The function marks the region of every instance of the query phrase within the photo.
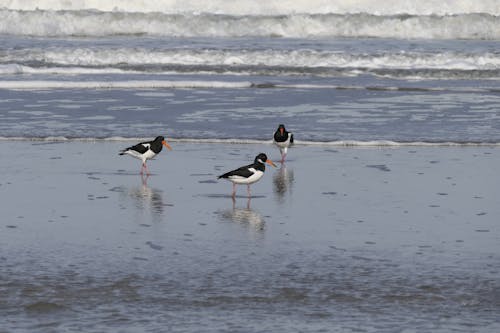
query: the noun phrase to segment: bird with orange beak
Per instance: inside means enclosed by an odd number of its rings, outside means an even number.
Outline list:
[[[273,143],[280,149],[281,157],[281,163],[283,164],[285,160],[287,153],[288,148],[292,145],[294,141],[293,134],[289,132],[286,130],[284,125],[280,124],[273,137]]]
[[[219,178],[227,179],[233,183],[233,187],[232,196],[234,198],[236,194],[236,184],[247,184],[247,188],[248,198],[251,194],[250,189],[250,185],[256,182],[261,179],[264,174],[265,170],[265,165],[266,163],[274,167],[277,167],[271,160],[267,158],[266,154],[260,152],[255,158],[254,163],[250,164],[228,172],[218,177]]]
[[[145,170],[147,175],[150,175],[149,171],[146,164],[147,160],[152,158],[162,151],[163,146],[167,147],[170,150],[172,150],[171,146],[166,142],[164,136],[158,136],[152,141],[145,142],[139,143],[135,145],[122,150],[119,155],[123,155],[127,154],[142,161],[142,165],[140,173],[142,175]]]

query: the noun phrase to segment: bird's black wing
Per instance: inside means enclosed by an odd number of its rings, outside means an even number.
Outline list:
[[[251,165],[244,166],[234,170],[228,172],[224,174],[219,176],[218,178],[228,178],[231,176],[239,176],[247,178],[253,175],[255,173],[252,171],[248,169],[253,168],[254,168],[254,165],[253,164],[249,164]]]
[[[140,143],[122,150],[121,153],[122,154],[127,151],[129,150],[133,150],[139,152],[137,153],[144,154],[149,148],[149,143],[147,142],[143,142],[145,143]]]
[[[293,134],[290,134],[290,143],[294,143],[294,139]]]

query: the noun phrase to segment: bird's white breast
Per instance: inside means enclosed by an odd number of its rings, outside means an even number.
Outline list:
[[[257,170],[253,168],[248,169],[254,173],[249,177],[244,177],[236,175],[230,176],[228,179],[234,183],[239,184],[251,184],[257,182],[264,174],[264,172]]]
[[[143,155],[146,160],[149,159],[153,158],[156,155],[152,150],[148,149],[150,150],[146,151]]]

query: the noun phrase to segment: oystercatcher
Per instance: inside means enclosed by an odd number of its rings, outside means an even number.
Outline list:
[[[166,142],[163,136],[157,136],[153,141],[145,142],[140,143],[122,150],[118,155],[123,155],[127,154],[142,161],[142,165],[140,173],[142,175],[145,169],[148,176],[150,174],[148,169],[146,165],[146,161],[152,158],[162,151],[163,146],[167,147],[170,150],[172,150],[171,146]]]
[[[278,128],[274,134],[273,141],[274,144],[280,149],[281,157],[281,163],[283,164],[285,160],[287,153],[287,149],[294,143],[293,134],[287,131],[286,130],[284,125],[280,124]]]
[[[234,198],[236,194],[236,184],[247,184],[247,189],[248,197],[250,197],[250,185],[256,182],[261,179],[264,173],[265,169],[265,163],[266,163],[276,168],[276,166],[271,160],[267,158],[266,154],[260,152],[255,158],[254,163],[250,164],[228,172],[224,174],[219,176],[218,179],[223,178],[228,180],[233,183],[233,188],[232,197]]]

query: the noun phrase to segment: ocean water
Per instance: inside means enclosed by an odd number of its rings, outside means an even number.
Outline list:
[[[200,332],[304,332],[498,332],[498,260],[494,219],[498,210],[498,187],[488,165],[495,166],[500,142],[500,6],[497,0],[389,1],[349,0],[250,1],[131,1],[0,0],[0,144],[7,142],[16,153],[0,155],[4,172],[47,191],[48,197],[29,199],[38,210],[51,205],[49,193],[60,202],[43,218],[52,223],[71,220],[63,210],[70,199],[69,184],[84,187],[85,206],[69,201],[74,229],[62,227],[61,234],[44,238],[43,227],[0,245],[0,332],[162,332]],[[280,122],[293,132],[299,149],[314,161],[325,154],[341,161],[322,170],[354,189],[341,191],[337,183],[307,181],[300,169],[280,169],[273,178],[277,198],[273,201],[265,196],[252,198],[252,210],[239,197],[235,208],[224,208],[231,200],[217,194],[193,197],[176,188],[175,193],[181,197],[173,207],[160,185],[134,186],[138,178],[121,170],[85,171],[88,160],[69,149],[70,162],[56,149],[69,141],[79,153],[91,142],[101,142],[111,155],[132,142],[163,136],[179,145],[184,158],[200,164],[191,154],[214,157],[189,144],[213,144],[235,165],[250,157],[231,143],[268,144]],[[383,231],[373,228],[365,243],[354,249],[335,232],[362,234],[370,217],[391,230],[402,230],[395,223],[407,215],[401,202],[411,202],[410,227],[431,237],[428,243],[411,243],[411,253],[396,232],[390,240]],[[49,164],[38,169],[16,163],[17,147],[29,144],[42,161],[46,153],[51,162],[62,160],[79,173],[54,175]],[[308,229],[302,222],[311,218],[302,204],[281,209],[292,200],[292,190],[323,188],[316,197],[301,196],[302,201],[317,200],[316,211],[322,218]],[[110,217],[105,228],[97,211],[79,212],[91,202],[105,202],[116,199],[120,208],[100,207]],[[412,193],[385,193],[392,206],[375,195],[387,184],[408,181]],[[190,169],[190,177],[206,185],[217,186],[209,173]],[[367,179],[374,179],[374,188],[358,182],[351,163],[356,160],[365,163],[355,171]],[[369,202],[376,216],[356,217],[359,202]],[[112,251],[91,234],[100,228],[111,241]],[[5,199],[27,197],[7,193],[12,186],[8,179],[0,181]],[[417,177],[425,173],[432,175],[424,184],[433,188],[432,201]],[[20,221],[40,218],[8,209],[3,208]],[[408,165],[417,165],[420,172],[396,179]],[[391,153],[399,158],[398,172],[391,173]],[[337,151],[345,147],[373,146],[379,149]],[[465,225],[487,220],[467,235]],[[433,224],[444,225],[439,237],[433,238]],[[321,228],[327,228],[337,238],[329,243]],[[6,222],[6,231],[23,231],[22,227]],[[291,156],[290,166],[311,167]],[[165,239],[140,233],[150,227]],[[401,240],[401,246],[373,247]],[[207,206],[193,211],[191,200]],[[79,231],[82,239],[70,245],[64,237],[75,240]],[[85,228],[88,214],[92,215],[91,231]],[[182,210],[192,213],[184,225]],[[452,201],[457,182],[459,203]],[[470,238],[482,251],[468,247]],[[276,213],[272,216],[258,213],[259,209]],[[480,235],[486,235],[491,242],[481,243]],[[328,222],[333,219],[341,224],[337,229]],[[462,223],[457,230],[453,225],[454,218]],[[388,147],[406,149],[391,152]]]
[[[393,1],[383,9],[372,1],[349,2],[309,1],[277,2],[230,1],[213,0],[202,3],[165,1],[148,4],[131,1],[110,1],[103,4],[92,1],[0,1],[0,137],[28,139],[92,139],[151,138],[161,133],[170,138],[195,140],[268,141],[279,123],[284,123],[294,132],[299,143],[328,142],[334,144],[396,144],[421,143],[496,144],[500,142],[498,107],[500,100],[500,10],[497,1],[442,1],[438,4],[428,0],[418,6],[409,1]]]

